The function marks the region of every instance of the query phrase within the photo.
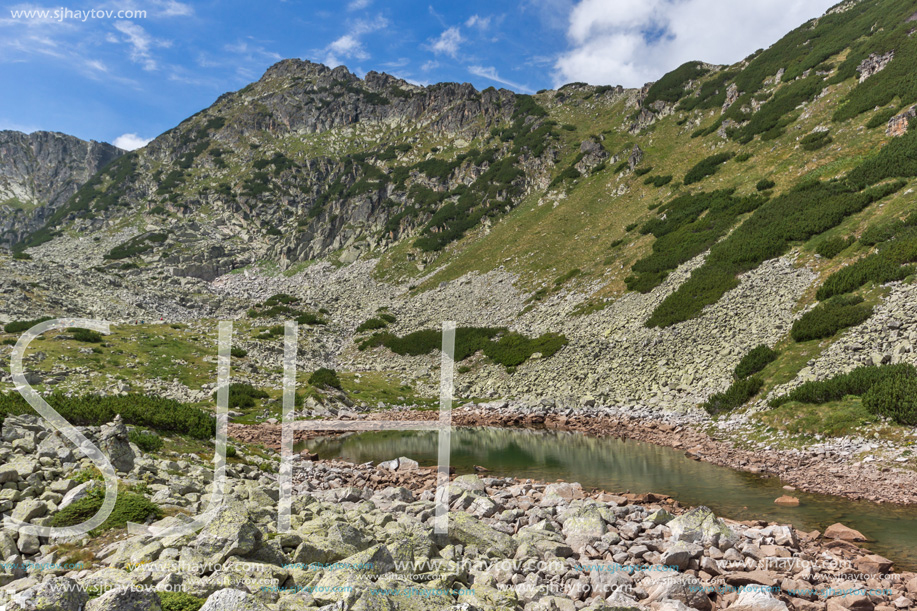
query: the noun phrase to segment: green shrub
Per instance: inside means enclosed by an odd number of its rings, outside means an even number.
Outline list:
[[[686,173],[683,184],[688,185],[696,183],[711,175],[715,174],[721,165],[732,158],[735,154],[731,152],[712,155],[699,162]]]
[[[709,72],[708,68],[704,67],[703,63],[698,61],[690,61],[663,76],[650,87],[643,103],[643,107],[648,107],[658,100],[670,103],[676,103],[685,95],[688,82],[700,78]]]
[[[122,259],[142,254],[152,249],[154,245],[164,242],[167,238],[167,234],[163,233],[147,233],[135,237],[115,247],[104,256],[105,259],[114,260]]]
[[[714,192],[682,195],[673,199],[658,209],[665,215],[665,221],[661,217],[647,221],[639,231],[644,234],[651,233],[656,237],[650,254],[634,263],[631,268],[631,275],[624,279],[629,290],[647,293],[661,284],[673,269],[712,247],[732,226],[740,215],[754,210],[765,201],[761,196],[747,197],[736,197],[731,189]]]
[[[333,369],[324,368],[320,368],[313,372],[308,381],[309,384],[316,387],[328,387],[340,390],[342,389],[341,383],[336,373]]]
[[[154,452],[162,449],[164,443],[161,437],[152,432],[132,430],[129,434],[129,439],[143,451],[146,452]]]
[[[641,168],[636,168],[634,171],[635,176],[643,176],[649,173],[654,169],[652,165],[647,167]]]
[[[388,323],[380,318],[373,317],[365,321],[359,325],[356,329],[356,333],[361,333],[366,331],[382,329],[387,327]]]
[[[103,336],[98,332],[83,328],[68,328],[67,331],[71,333],[75,341],[90,343],[101,343],[103,340]]]
[[[257,399],[264,399],[269,397],[268,393],[260,389],[256,389],[250,383],[230,383],[229,390],[228,406],[231,408],[250,408],[255,407]],[[214,391],[212,396],[215,400],[217,396],[217,391]]]
[[[838,237],[828,238],[820,241],[815,247],[815,252],[825,258],[831,259],[847,248],[853,245],[856,241],[855,237],[851,236],[846,239]]]
[[[858,396],[863,396],[875,385],[889,378],[902,376],[909,377],[917,376],[917,370],[911,364],[899,364],[880,366],[865,366],[857,368],[847,373],[835,376],[827,380],[806,382],[785,395],[772,399],[770,405],[774,408],[789,402],[797,402],[809,404],[821,404],[840,400],[849,395]]]
[[[762,344],[757,346],[744,356],[736,367],[734,371],[737,378],[743,379],[762,371],[767,365],[775,360],[779,354],[766,345]]]
[[[503,335],[496,341],[485,344],[483,351],[486,356],[506,367],[513,367],[522,364],[534,354],[539,353],[545,358],[552,356],[567,343],[566,337],[560,334],[552,333],[543,334],[537,338],[530,339],[518,333],[510,332]]]
[[[45,316],[34,320],[18,321],[7,323],[4,327],[4,332],[9,333],[21,333],[41,323],[52,319],[52,317]]]
[[[173,592],[156,592],[160,599],[162,611],[198,611],[206,603],[205,599],[196,597],[181,591]]]
[[[203,410],[175,401],[158,397],[135,394],[120,396],[99,396],[95,395],[71,396],[54,394],[45,398],[51,406],[73,425],[82,426],[98,426],[110,422],[119,414],[127,424],[187,435],[199,439],[211,439],[215,432],[215,417]],[[18,393],[6,394],[0,393],[0,418],[6,415],[31,414],[35,412]]]
[[[890,418],[898,424],[913,426],[917,426],[917,376],[903,372],[896,375],[887,376],[884,380],[874,385],[863,396],[863,405],[870,413]]]
[[[468,327],[458,327],[456,333],[454,361],[459,362],[480,351],[496,362],[508,367],[520,364],[537,352],[546,358],[556,353],[568,340],[562,335],[548,333],[536,338],[529,339],[520,334],[511,332],[504,328]],[[441,349],[442,336],[440,331],[431,329],[414,332],[403,337],[399,337],[389,332],[376,333],[359,345],[360,350],[383,345],[397,354],[417,356]]]
[[[115,528],[124,528],[129,521],[142,524],[151,519],[160,519],[163,515],[161,508],[151,502],[144,496],[130,492],[120,491],[117,496],[116,502],[112,512],[104,522],[90,533],[94,536]],[[63,527],[77,525],[87,520],[97,513],[104,501],[104,489],[96,488],[86,496],[52,515],[50,521],[51,527]]]
[[[863,298],[858,297],[838,296],[818,305],[803,316],[793,324],[791,331],[791,337],[798,342],[831,337],[841,330],[862,323],[872,315],[872,307],[862,305]]]
[[[668,326],[697,316],[705,306],[714,303],[727,291],[738,285],[738,275],[755,268],[764,261],[783,255],[793,242],[805,241],[837,225],[844,219],[901,188],[897,183],[865,191],[859,191],[839,181],[820,182],[816,181],[802,181],[792,189],[758,206],[749,218],[724,239],[712,247],[703,265],[693,271],[690,277],[677,290],[666,297],[646,322],[647,326]]]
[[[892,139],[875,155],[869,158],[848,173],[847,178],[850,183],[861,188],[878,183],[889,178],[909,178],[917,175],[917,129],[913,128],[917,122],[912,118],[911,123],[912,127],[905,135]]]
[[[738,154],[735,158],[736,163],[743,163],[751,159],[754,156],[748,152],[744,152]]]
[[[871,282],[879,284],[903,279],[915,272],[915,267],[909,263],[917,262],[917,230],[909,229],[891,241],[880,244],[877,252],[860,259],[852,264],[840,269],[827,278],[816,294],[818,299],[823,300],[853,291]]]
[[[895,116],[898,112],[896,108],[886,108],[876,111],[866,124],[867,129],[872,129],[886,126],[891,118]]]
[[[713,416],[730,411],[743,405],[756,395],[763,385],[763,381],[755,377],[750,378],[735,380],[726,391],[712,395],[702,406],[703,409]]]
[[[811,133],[801,139],[800,144],[803,149],[807,151],[814,151],[825,147],[833,141],[828,132],[820,131]]]
[[[756,188],[758,192],[768,190],[773,188],[776,184],[775,182],[769,179],[760,179],[756,184]]]
[[[664,186],[672,181],[673,175],[665,175],[663,176],[651,176],[644,180],[644,184],[654,186],[658,188]]]
[[[21,251],[17,251],[13,253],[13,259],[18,260],[31,260],[32,256],[25,252]]]
[[[231,356],[237,358],[244,358],[248,353],[244,348],[232,346],[230,350]]]

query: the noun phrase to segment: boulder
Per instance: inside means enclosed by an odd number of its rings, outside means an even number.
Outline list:
[[[159,595],[151,591],[129,588],[111,590],[92,600],[86,606],[84,611],[162,611]]]
[[[477,546],[482,551],[489,550],[494,552],[501,557],[510,558],[515,554],[516,544],[510,536],[496,530],[472,516],[463,512],[457,512],[449,515],[449,536],[454,542],[469,545]]]
[[[254,551],[261,541],[262,534],[260,530],[252,521],[245,505],[237,501],[226,501],[217,513],[214,519],[205,526],[195,540],[198,552],[205,556],[211,563],[221,563],[230,556],[243,556]]]
[[[839,539],[843,541],[853,542],[856,541],[867,541],[866,537],[860,532],[845,526],[839,523],[835,523],[827,528],[824,534],[825,539]]]
[[[100,448],[108,457],[116,471],[127,472],[133,470],[135,455],[130,445],[127,430],[119,413],[111,423],[102,425],[100,435]]]
[[[735,533],[720,520],[714,514],[710,509],[704,506],[699,506],[681,515],[669,522],[667,526],[671,530],[673,541],[684,541],[692,543],[709,543],[714,546],[722,539],[735,539]]]
[[[84,606],[89,599],[88,595],[74,580],[64,577],[53,577],[14,596],[12,601],[6,607],[6,611],[83,611]]]
[[[251,594],[240,590],[228,588],[213,593],[207,598],[205,603],[200,609],[200,611],[269,611],[267,607]]]
[[[750,589],[741,591],[735,603],[726,608],[730,611],[788,611],[787,604],[775,598],[767,591]]]

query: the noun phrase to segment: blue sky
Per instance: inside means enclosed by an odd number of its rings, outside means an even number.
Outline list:
[[[14,2],[0,5],[0,129],[61,131],[84,138],[114,142],[127,148],[136,147],[213,102],[220,95],[258,79],[267,67],[285,57],[297,57],[334,65],[343,64],[359,76],[370,70],[384,71],[419,84],[447,81],[470,82],[480,89],[493,85],[527,93],[573,81],[638,86],[691,59],[729,64],[778,39],[782,34],[833,5],[830,0],[642,0],[534,0],[442,2],[431,3],[408,0],[343,0],[336,2],[289,0],[182,2],[175,0],[101,0],[89,5]],[[13,16],[13,11],[54,10],[69,9],[71,14],[44,18]],[[73,13],[92,9],[116,13],[86,19]],[[142,18],[116,11],[147,11]]]

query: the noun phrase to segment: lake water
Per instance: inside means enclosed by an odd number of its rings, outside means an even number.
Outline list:
[[[864,533],[870,540],[869,549],[895,561],[898,569],[917,570],[917,509],[883,505],[797,491],[790,494],[800,499],[800,506],[792,508],[775,506],[774,500],[785,493],[781,481],[689,459],[681,451],[646,443],[608,438],[595,438],[572,432],[519,429],[455,428],[452,434],[451,463],[457,474],[472,473],[476,464],[491,470],[486,475],[536,479],[551,482],[561,479],[616,493],[629,491],[634,493],[651,492],[667,494],[686,506],[706,505],[719,515],[737,520],[759,519],[791,524],[802,530],[822,530],[837,521]],[[339,458],[355,463],[378,462],[406,455],[425,466],[436,465],[438,435],[434,432],[383,431],[347,434],[303,442],[297,448],[308,448],[324,459]]]

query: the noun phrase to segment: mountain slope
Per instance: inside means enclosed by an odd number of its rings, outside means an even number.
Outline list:
[[[77,189],[99,170],[125,152],[109,144],[83,140],[60,133],[38,131],[28,134],[12,131],[0,131],[0,243],[8,245],[19,242],[30,233],[43,226],[54,211],[67,202]]]
[[[865,0],[842,4],[732,67],[690,62],[640,90],[574,84],[529,96],[453,83],[419,87],[376,72],[359,79],[346,70],[290,59],[275,65],[257,82],[221,97],[210,107],[95,175],[38,231],[18,245],[39,261],[17,263],[17,287],[42,262],[76,261],[88,273],[127,283],[150,298],[131,305],[169,316],[239,316],[278,293],[291,294],[310,313],[327,310],[327,325],[310,324],[310,335],[320,346],[310,364],[393,370],[435,393],[434,364],[428,357],[391,353],[396,340],[450,318],[470,327],[508,328],[530,338],[557,331],[569,342],[552,356],[502,368],[494,357],[474,356],[459,379],[463,395],[485,397],[554,394],[574,402],[587,393],[611,402],[645,402],[656,407],[696,405],[732,384],[735,364],[759,343],[778,348],[780,357],[761,371],[762,397],[869,362],[913,362],[917,329],[904,324],[882,338],[883,321],[906,319],[917,248],[914,226],[917,130],[907,128],[917,97],[908,69],[917,50],[917,1]],[[255,307],[247,323],[278,322],[297,308],[275,309],[272,317]],[[165,307],[177,292],[187,296],[182,308]],[[256,336],[271,347],[269,327]],[[393,312],[394,322],[378,320],[379,312]]]

